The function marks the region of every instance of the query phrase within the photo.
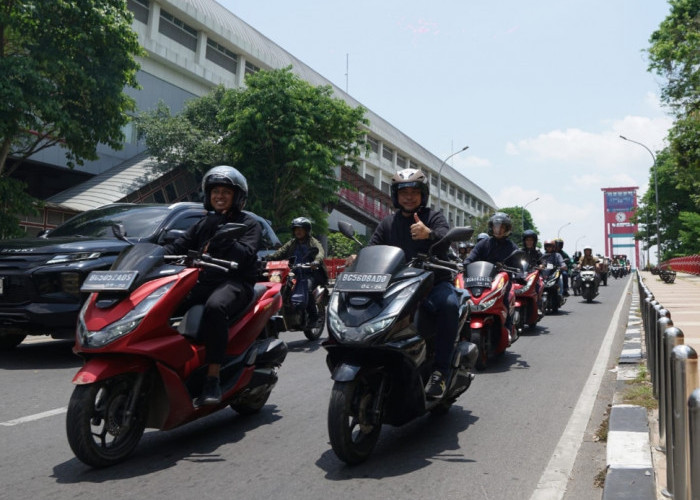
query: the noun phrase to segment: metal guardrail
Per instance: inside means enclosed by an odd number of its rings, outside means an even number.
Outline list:
[[[698,372],[698,355],[692,347],[684,344],[684,336],[681,330],[673,326],[670,312],[655,300],[653,295],[643,282],[641,275],[637,272],[637,281],[639,290],[641,313],[648,358],[648,367],[654,390],[654,396],[659,400],[659,434],[662,451],[666,453],[666,488],[663,493],[668,496],[680,500],[700,500],[700,392]]]

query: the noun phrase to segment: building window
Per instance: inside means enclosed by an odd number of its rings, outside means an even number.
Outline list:
[[[369,144],[370,148],[375,154],[379,154],[379,144],[378,140],[373,137],[368,135],[367,138],[367,143]]]
[[[393,157],[394,153],[393,149],[390,148],[385,145],[383,146],[382,157],[386,159],[393,162]]]
[[[433,186],[437,186],[437,177],[436,175],[431,175],[430,177],[432,187]]]
[[[386,194],[389,195],[390,195],[390,185],[388,182],[382,181],[381,184],[381,191]]]
[[[419,170],[420,168],[418,164],[412,161],[410,161],[410,168],[414,169]]]
[[[207,40],[206,59],[211,61],[234,74],[236,74],[239,59],[238,55],[224,47],[218,43],[210,39]]]
[[[197,30],[182,21],[166,11],[161,10],[159,26],[159,32],[193,51],[196,51],[197,41]]]
[[[257,72],[261,69],[259,67],[248,61],[246,61],[245,68],[245,74],[252,74]]]
[[[397,166],[403,168],[407,167],[406,166],[406,158],[398,154],[397,153],[396,162]]]
[[[441,181],[441,190],[443,191],[447,191],[447,185],[446,181],[442,180]]]
[[[375,178],[373,175],[366,173],[364,177],[365,177],[365,180],[373,186],[375,185]]]
[[[457,199],[460,201],[464,200],[463,199],[463,193],[460,189],[457,193]]]
[[[127,8],[133,13],[135,20],[136,20],[144,24],[148,24],[149,6],[149,0],[128,0],[127,4]]]
[[[450,185],[449,188],[449,195],[451,196],[455,196],[455,187],[454,185]]]

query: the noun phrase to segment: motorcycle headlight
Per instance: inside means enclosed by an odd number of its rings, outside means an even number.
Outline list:
[[[514,290],[516,295],[521,295],[526,293],[531,289],[535,282],[536,276],[537,275],[534,275],[528,279],[526,283],[522,288]]]
[[[101,254],[98,252],[82,252],[84,253],[66,254],[62,254],[56,255],[49,260],[46,264],[53,264],[73,262],[85,260],[91,260],[99,258]]]
[[[498,295],[492,296],[494,297],[489,298],[482,302],[478,303],[470,302],[470,311],[475,312],[480,312],[488,309],[494,305],[499,298]]]
[[[80,312],[78,320],[78,333],[82,346],[93,348],[103,346],[133,331],[140,323],[145,316],[167,291],[172,287],[175,282],[171,281],[155,290],[141,301],[135,308],[130,311],[123,317],[100,330],[96,331],[91,331],[87,329],[84,319],[84,314],[89,301],[87,301]]]

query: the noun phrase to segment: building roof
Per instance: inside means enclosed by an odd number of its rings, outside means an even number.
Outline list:
[[[140,188],[162,176],[164,172],[163,166],[158,166],[155,162],[145,151],[103,172],[80,184],[56,194],[46,200],[46,204],[55,208],[61,208],[81,212],[110,203],[116,202],[123,199]]]

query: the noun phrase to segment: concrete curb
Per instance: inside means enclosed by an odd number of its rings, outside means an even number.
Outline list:
[[[647,412],[646,408],[634,405],[620,404],[626,381],[636,378],[639,365],[643,358],[642,349],[640,308],[637,288],[632,286],[632,299],[625,338],[618,365],[616,391],[610,413],[606,451],[607,457],[607,471],[602,500],[657,500]]]

